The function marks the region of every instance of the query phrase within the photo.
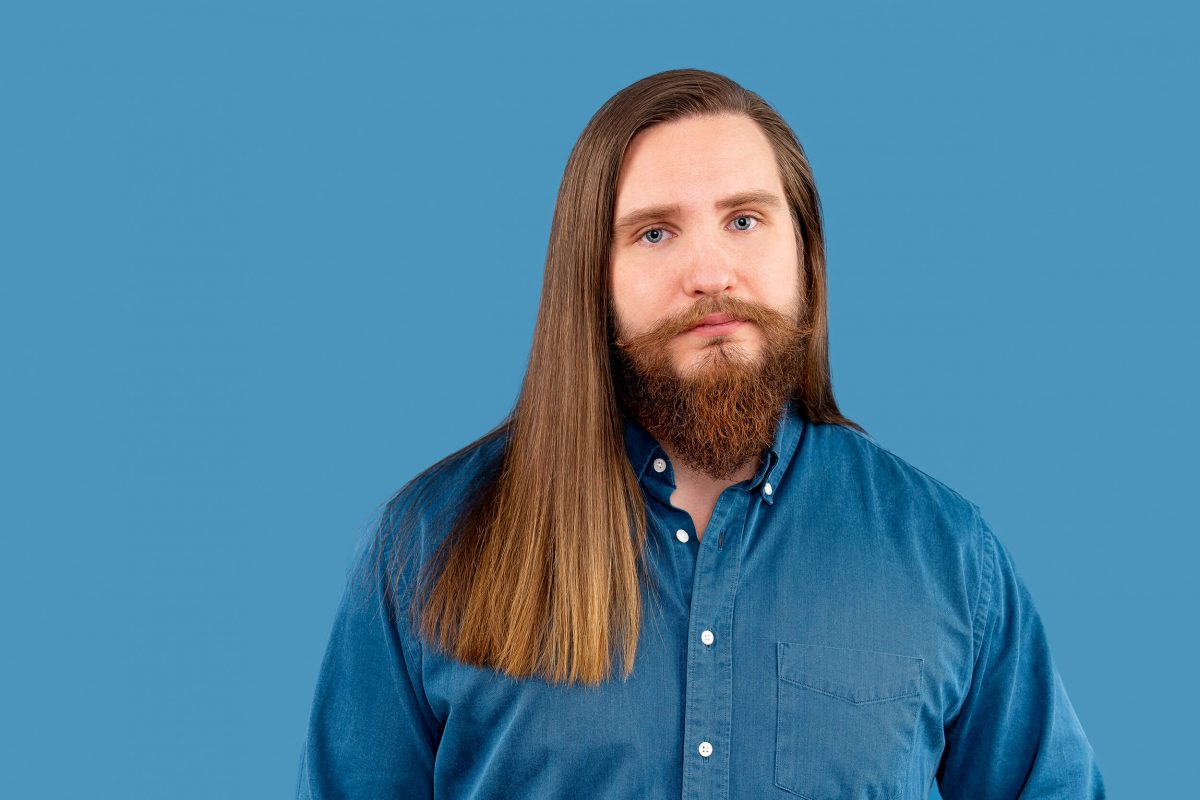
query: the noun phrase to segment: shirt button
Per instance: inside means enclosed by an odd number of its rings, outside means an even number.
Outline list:
[[[767,495],[771,495],[773,490],[771,485],[769,482],[764,485],[764,493]]]
[[[706,645],[711,645],[714,640],[714,634],[709,630],[704,630],[701,635],[702,642]]]
[[[660,458],[656,458],[653,463],[653,467],[655,471],[660,473],[666,470],[666,463],[664,459]]]
[[[706,758],[710,756],[712,752],[712,746],[709,742],[705,741],[699,744],[698,750],[701,756]]]
[[[677,539],[681,542],[687,542],[689,537],[687,531],[682,529],[677,530],[675,535]]]

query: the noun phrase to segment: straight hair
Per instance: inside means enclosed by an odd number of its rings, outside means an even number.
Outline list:
[[[717,72],[678,68],[645,77],[612,96],[591,118],[571,151],[557,194],[529,363],[516,402],[503,421],[486,434],[422,471],[392,496],[373,536],[368,576],[382,586],[392,620],[404,613],[423,640],[462,663],[493,668],[515,678],[538,677],[552,683],[596,685],[612,677],[614,655],[622,656],[624,678],[632,672],[643,614],[641,589],[647,581],[645,501],[625,449],[620,405],[614,390],[609,269],[616,186],[627,146],[637,133],[660,123],[703,115],[738,113],[756,122],[771,143],[803,256],[799,262],[805,334],[802,362],[792,395],[797,411],[808,420],[863,428],[839,413],[829,372],[825,256],[820,202],[808,160],[792,129],[764,99]],[[423,522],[438,476],[499,439],[496,456],[473,475],[467,502],[437,507],[434,522]],[[446,534],[411,580],[407,569],[422,549],[413,539],[424,524]]]

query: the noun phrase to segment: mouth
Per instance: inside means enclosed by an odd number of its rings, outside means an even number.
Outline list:
[[[735,330],[743,324],[743,322],[727,314],[712,314],[705,317],[696,325],[688,329],[688,333],[710,336],[727,334]]]

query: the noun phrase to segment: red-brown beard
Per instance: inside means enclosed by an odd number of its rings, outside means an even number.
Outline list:
[[[798,384],[806,334],[796,319],[759,304],[724,296],[702,298],[685,315],[668,320],[647,331],[624,340],[618,336],[611,345],[615,390],[625,413],[630,415],[659,441],[672,448],[682,463],[717,480],[729,480],[749,461],[758,457],[772,443],[779,417]],[[683,376],[677,372],[671,348],[675,338],[706,315],[721,312],[746,321],[736,333],[705,340]],[[751,332],[743,330],[747,324],[756,325],[764,340],[757,355],[733,338]],[[697,334],[682,333],[697,340]]]

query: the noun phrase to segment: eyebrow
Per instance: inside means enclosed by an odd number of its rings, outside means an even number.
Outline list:
[[[665,204],[636,210],[628,213],[619,218],[614,226],[614,237],[620,237],[624,234],[641,225],[667,216],[678,215],[681,210],[679,204]],[[720,210],[731,209],[748,205],[758,205],[778,209],[782,207],[782,200],[772,192],[764,190],[746,190],[718,200],[714,204],[714,208]]]

